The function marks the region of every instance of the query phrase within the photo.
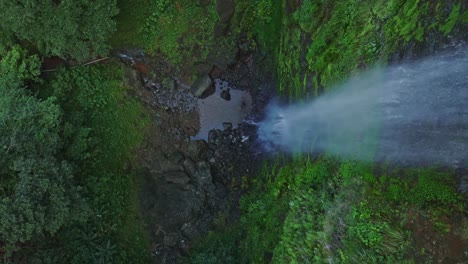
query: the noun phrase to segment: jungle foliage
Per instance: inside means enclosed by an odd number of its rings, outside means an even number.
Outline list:
[[[49,56],[53,55],[69,59],[76,59],[82,61],[93,57],[106,55],[110,48],[107,42],[108,37],[115,31],[115,22],[112,18],[118,13],[115,0],[83,1],[64,0],[58,1],[49,0],[45,1],[17,1],[1,0],[0,5],[2,12],[0,19],[0,46],[7,46],[14,40],[18,40],[24,45],[38,51],[43,55]]]
[[[28,54],[24,49],[15,46],[0,58],[0,146],[2,150],[0,156],[1,171],[0,234],[3,255],[2,259],[7,262],[74,263],[112,263],[145,262],[147,249],[136,209],[133,177],[123,166],[130,161],[132,150],[141,140],[144,129],[143,109],[136,101],[124,98],[126,91],[123,80],[122,69],[114,66],[98,66],[71,70],[63,69],[46,80],[39,78],[39,61],[37,56]]]
[[[252,49],[264,52],[271,60],[271,67],[276,71],[279,91],[292,101],[316,96],[358,71],[376,63],[385,64],[396,51],[450,35],[468,22],[468,13],[464,1],[392,0],[388,1],[347,0],[301,1],[237,0],[229,35],[216,42],[213,33],[220,24],[213,0],[205,7],[193,1],[103,0],[95,1],[0,1],[0,167],[0,261],[10,263],[149,263],[148,244],[138,212],[135,185],[131,167],[134,148],[141,142],[147,118],[141,105],[127,96],[122,68],[111,63],[89,67],[63,68],[47,75],[40,73],[41,57],[54,55],[62,58],[81,61],[107,54],[109,36],[114,47],[141,46],[154,55],[161,55],[176,65],[200,61],[237,50],[232,44],[242,36],[248,39]],[[466,204],[457,189],[453,171],[439,168],[421,168],[405,169],[332,158],[325,153],[319,156],[280,157],[265,164],[261,173],[249,181],[240,205],[241,219],[229,226],[219,218],[217,229],[197,244],[187,261],[195,263],[402,263],[434,262],[436,253],[452,252],[444,244],[449,236],[467,237]],[[117,15],[116,3],[127,12],[120,12],[117,23],[112,18]],[[444,260],[457,262],[461,257],[454,254]],[[375,141],[377,128],[366,136]],[[372,155],[375,149],[367,145],[366,153]],[[430,240],[421,234],[421,229],[430,235]]]
[[[110,19],[116,11],[113,1],[98,4],[82,2],[78,7],[76,1],[46,2],[43,9],[35,1],[26,3],[1,1],[2,9],[12,11],[0,19],[13,19],[2,24],[1,33],[11,37],[3,39],[0,51],[0,248],[2,263],[146,263],[148,259],[148,248],[137,208],[136,191],[132,172],[129,168],[133,158],[133,149],[141,142],[146,122],[146,115],[141,105],[132,98],[127,98],[127,89],[122,68],[116,64],[59,69],[55,72],[44,74],[40,72],[41,62],[40,56],[54,55],[80,60],[107,53],[106,39],[116,23]],[[14,16],[19,17],[18,12],[24,13],[24,20],[13,21]],[[57,27],[61,23],[72,28]],[[40,24],[46,25],[39,30],[35,27]],[[85,22],[78,19],[88,17]]]

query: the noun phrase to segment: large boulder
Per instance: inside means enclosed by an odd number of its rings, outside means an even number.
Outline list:
[[[213,83],[211,79],[208,74],[205,74],[201,76],[191,85],[191,90],[194,95],[198,97],[206,97],[210,95],[215,92]]]
[[[223,90],[220,95],[220,97],[227,101],[230,101],[231,99],[231,95],[229,89],[227,90]]]
[[[175,171],[173,172],[168,172],[164,175],[167,182],[171,183],[184,185],[188,183],[190,180],[189,176],[185,173],[180,171]]]

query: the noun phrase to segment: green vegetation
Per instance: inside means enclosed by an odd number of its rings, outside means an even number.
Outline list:
[[[208,55],[210,48],[217,43],[213,43],[214,35],[214,28],[218,18],[215,8],[216,4],[213,0],[208,6],[204,7],[199,6],[195,1],[156,1],[153,12],[147,20],[144,28],[146,47],[150,52],[155,53],[159,51],[169,59],[173,63],[177,65],[187,60],[194,62],[199,61],[204,61]]]
[[[87,198],[89,214],[84,222],[74,224],[62,233],[67,251],[62,249],[60,260],[70,258],[69,263],[89,263],[100,259],[104,263],[127,263],[131,261],[137,263],[144,262],[147,250],[136,206],[133,178],[124,167],[131,157],[132,148],[141,142],[143,129],[145,124],[141,118],[144,109],[133,99],[124,97],[126,88],[123,84],[123,69],[113,66],[97,66],[59,71],[50,84],[45,85],[51,88],[43,93],[51,93],[47,97],[61,98],[57,100],[64,114],[61,133],[64,148],[62,154],[66,160],[72,161],[76,169],[75,177]]]
[[[217,263],[230,259],[235,261],[227,263],[321,263],[331,260],[335,263],[420,263],[414,256],[412,229],[408,228],[415,218],[428,215],[436,227],[435,232],[448,232],[448,217],[457,217],[463,213],[463,201],[456,189],[450,173],[429,169],[391,171],[391,176],[379,175],[375,173],[376,168],[369,164],[339,161],[328,157],[313,159],[309,157],[298,157],[291,161],[284,160],[274,165],[265,165],[262,173],[251,182],[250,194],[244,197],[241,202],[242,218],[238,224],[211,234],[199,245],[193,257],[193,263]]]
[[[0,212],[0,230],[2,261],[9,263],[145,263],[148,259],[148,242],[143,232],[136,201],[136,189],[131,170],[127,169],[133,158],[133,150],[142,140],[147,118],[141,105],[133,99],[128,98],[122,68],[112,65],[80,67],[74,69],[63,68],[46,76],[40,74],[40,61],[38,55],[29,55],[37,50],[42,55],[56,55],[66,58],[82,60],[98,55],[104,55],[108,48],[105,40],[113,30],[115,23],[111,18],[116,12],[113,1],[100,3],[82,3],[78,6],[69,2],[39,4],[34,2],[24,5],[2,1],[2,10],[9,10],[8,16],[3,16],[1,32],[5,36],[0,47],[0,152],[1,175]],[[19,13],[35,19],[15,20]],[[55,23],[63,23],[64,27],[57,27]],[[61,17],[54,17],[52,13],[58,13]]]
[[[117,10],[115,0],[83,1],[58,1],[48,0],[46,1],[0,1],[0,9],[3,13],[0,17],[0,32],[10,39],[14,37],[27,46],[32,45],[31,49],[36,49],[44,55],[54,55],[69,59],[85,60],[93,57],[106,55],[109,49],[106,40],[112,34],[115,29],[115,21],[110,19],[117,14]],[[1,43],[0,46],[3,45],[10,43]]]
[[[151,10],[149,7],[154,1],[148,0],[117,0],[117,6],[120,11],[116,17],[116,30],[109,40],[113,48],[127,48],[144,47],[144,38],[143,26],[147,17],[149,17]]]
[[[292,14],[283,16],[283,23],[288,30],[282,32],[278,63],[278,74],[280,89],[282,93],[296,99],[318,95],[323,88],[328,88],[348,78],[349,75],[369,65],[377,63],[385,64],[389,55],[397,50],[402,49],[410,42],[420,43],[428,41],[430,37],[441,32],[445,35],[449,34],[457,23],[461,22],[461,3],[454,4],[449,15],[443,12],[451,3],[442,1],[437,3],[417,0],[405,1],[396,0],[388,1],[359,1],[351,0],[329,1],[319,1],[305,0]]]
[[[271,1],[267,0],[257,1],[236,1],[234,12],[229,22],[223,21],[217,9],[217,1],[209,1],[205,6],[196,1],[183,0],[179,1],[166,0],[153,2],[150,6],[151,13],[138,28],[143,33],[144,49],[153,55],[162,55],[177,68],[183,70],[192,69],[205,62],[223,68],[231,63],[236,54],[237,48],[236,44],[240,38],[248,39],[248,45],[241,48],[248,50],[254,50],[259,46],[264,51],[269,51],[274,54],[279,44],[279,37],[273,38],[271,36],[280,36],[281,18],[284,6],[283,1]],[[269,64],[274,64],[274,60],[269,60]]]
[[[199,1],[147,0],[50,1],[0,1],[0,166],[0,255],[2,263],[149,263],[149,245],[139,213],[133,172],[134,150],[142,141],[148,119],[142,105],[127,95],[123,69],[111,60],[102,65],[59,69],[47,74],[40,72],[42,57],[58,56],[68,61],[82,61],[109,54],[108,38],[114,48],[142,47],[152,55],[167,59],[176,68],[195,74],[196,65],[205,63],[226,66],[234,56],[239,43],[244,51],[259,51],[276,75],[280,92],[292,101],[317,96],[369,66],[377,64],[385,65],[393,54],[408,47],[422,45],[433,38],[447,37],[468,21],[468,12],[463,1],[391,0],[256,1],[238,0],[229,24],[220,20],[214,0],[202,6]],[[439,250],[432,243],[453,235],[467,240],[466,227],[461,227],[463,234],[455,233],[454,228],[466,214],[465,200],[457,191],[453,172],[442,168],[396,168],[381,164],[370,164],[347,160],[339,160],[324,153],[318,156],[279,157],[274,161],[266,162],[261,173],[242,184],[247,194],[240,200],[241,220],[228,227],[220,216],[217,229],[197,243],[188,261],[200,263],[432,263]],[[347,147],[350,153],[374,157],[380,127],[376,127],[362,136],[363,140]],[[351,132],[331,131],[329,140],[340,143],[343,137],[357,137]],[[431,237],[427,240],[421,233],[421,227]]]
[[[238,30],[242,32],[246,32],[249,38],[255,39],[260,48],[260,50],[276,53],[279,45],[279,36],[281,32],[282,15],[285,7],[284,1],[275,1],[261,0],[259,1],[240,1],[237,5],[239,24]]]
[[[26,81],[37,79],[39,62],[36,56],[27,56],[26,52],[20,48],[15,47],[1,58],[0,65],[0,82],[1,88],[0,109],[0,145],[2,150],[0,156],[1,176],[0,232],[7,252],[11,251],[16,245],[47,234],[54,234],[61,228],[70,217],[72,201],[78,193],[76,187],[70,186],[71,171],[69,165],[60,161],[56,156],[59,146],[58,126],[60,122],[61,113],[53,98],[42,101],[32,96],[24,87]]]
[[[136,209],[132,175],[125,171],[123,165],[131,159],[132,148],[142,140],[142,132],[145,124],[141,118],[144,109],[135,101],[124,97],[126,88],[123,84],[123,71],[113,66],[100,66],[70,70],[63,69],[46,81],[39,80],[39,62],[37,56],[28,56],[25,50],[15,47],[1,57],[0,66],[1,144],[2,185],[0,212],[1,217],[0,232],[5,260],[14,262],[20,259],[50,263],[109,263],[145,262],[147,249]],[[32,90],[39,90],[39,97],[33,95]]]

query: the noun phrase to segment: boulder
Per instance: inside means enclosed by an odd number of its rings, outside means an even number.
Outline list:
[[[173,232],[168,234],[164,237],[163,244],[167,247],[175,246],[178,242],[180,238],[178,233]]]
[[[213,184],[211,170],[210,166],[207,162],[203,161],[201,161],[197,163],[197,169],[194,174],[193,176],[195,184],[199,189],[204,189],[204,190],[209,192],[215,189]]]
[[[207,142],[203,140],[195,140],[190,142],[187,148],[187,156],[189,156],[193,158],[194,159],[202,159],[206,152],[208,147]]]
[[[232,129],[232,123],[228,122],[224,122],[223,125],[223,129],[225,130]]]
[[[184,185],[188,183],[190,180],[189,176],[185,173],[181,171],[177,171],[173,172],[169,172],[165,173],[164,177],[167,182],[171,183]]]
[[[184,170],[191,176],[193,176],[196,170],[196,166],[193,160],[189,158],[186,158],[183,162]]]
[[[196,225],[190,222],[186,223],[181,227],[181,230],[182,234],[190,240],[192,241],[200,237],[200,232],[196,226]]]
[[[205,74],[201,76],[192,84],[191,89],[192,92],[195,96],[200,97],[208,90],[214,88],[213,82],[212,81],[208,74]]]
[[[179,230],[183,224],[190,221],[199,213],[203,206],[206,196],[204,192],[197,191],[195,187],[189,184],[185,185],[182,189],[180,184],[172,184],[164,182],[155,182],[144,187],[147,189],[143,203],[143,205],[151,221],[160,225],[162,229],[167,231],[172,230]]]
[[[220,95],[220,97],[227,101],[230,101],[231,99],[231,95],[229,91],[230,90],[223,90]]]

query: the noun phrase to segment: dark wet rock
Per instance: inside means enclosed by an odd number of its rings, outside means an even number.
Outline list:
[[[154,161],[158,163],[158,167],[160,168],[155,168],[161,172],[182,171],[183,171],[183,166],[179,165],[177,161],[178,160],[174,161],[169,159],[162,159],[158,161]]]
[[[176,164],[181,164],[185,157],[180,151],[176,151],[172,153],[168,155],[167,154],[167,159],[171,161]]]
[[[117,56],[121,61],[122,62],[129,65],[133,65],[135,63],[135,59],[131,56],[126,54],[121,53],[123,54],[117,54]]]
[[[208,74],[206,74],[201,76],[192,84],[191,89],[192,93],[196,96],[199,97],[203,94],[209,89],[213,86],[213,83],[211,79]]]
[[[243,128],[238,128],[234,129],[230,129],[222,131],[218,130],[210,130],[208,142],[210,149],[208,153],[208,160],[214,159],[215,163],[212,163],[213,181],[223,183],[223,185],[228,186],[233,177],[240,177],[248,174],[255,162],[252,156],[248,142],[247,137],[244,137],[241,130]]]
[[[182,255],[182,256],[186,256],[186,257],[190,255],[191,244],[189,239],[185,238],[181,238],[183,239],[180,239],[178,244],[177,246],[180,251]]]
[[[214,84],[212,85],[207,89],[203,92],[201,96],[198,97],[201,99],[202,99],[206,98],[211,95],[215,93],[216,89],[215,91],[215,86]]]
[[[165,178],[167,182],[171,183],[184,185],[187,184],[190,180],[189,176],[185,173],[180,171],[176,171],[174,172],[169,172],[165,173],[164,178]]]
[[[230,101],[231,99],[231,95],[229,91],[230,90],[223,90],[220,95],[220,97],[227,101]]]
[[[200,232],[193,222],[188,222],[183,225],[181,229],[182,234],[192,241],[196,239],[200,236]]]
[[[206,142],[203,140],[195,140],[190,142],[187,148],[187,156],[203,159],[203,157],[204,157],[208,147],[207,142]]]
[[[222,70],[215,66],[214,66],[210,72],[209,71],[209,75],[213,80],[218,79],[222,76]]]
[[[232,123],[228,122],[224,122],[226,123],[223,123],[223,126],[224,130],[232,129]]]
[[[189,221],[201,210],[205,198],[205,194],[196,190],[192,185],[187,185],[183,188],[177,184],[168,184],[163,182],[155,181],[153,182],[147,182],[144,187],[146,188],[145,195],[143,199],[143,207],[150,218],[152,223],[156,223],[160,225],[163,230],[177,230],[185,223]]]
[[[174,233],[170,233],[165,236],[163,242],[165,246],[169,247],[174,246],[178,243],[180,238],[178,233],[172,232]]]
[[[196,166],[194,161],[192,159],[188,158],[186,158],[183,162],[184,169],[186,173],[187,173],[191,176],[193,176],[196,170]]]
[[[197,163],[197,168],[193,176],[193,179],[196,186],[200,189],[210,189],[214,187],[211,174],[210,165],[208,164],[204,161],[201,161]]]
[[[220,21],[223,23],[227,23],[232,17],[234,13],[235,9],[235,3],[232,1],[234,0],[218,0],[217,3],[217,11],[220,18]]]

